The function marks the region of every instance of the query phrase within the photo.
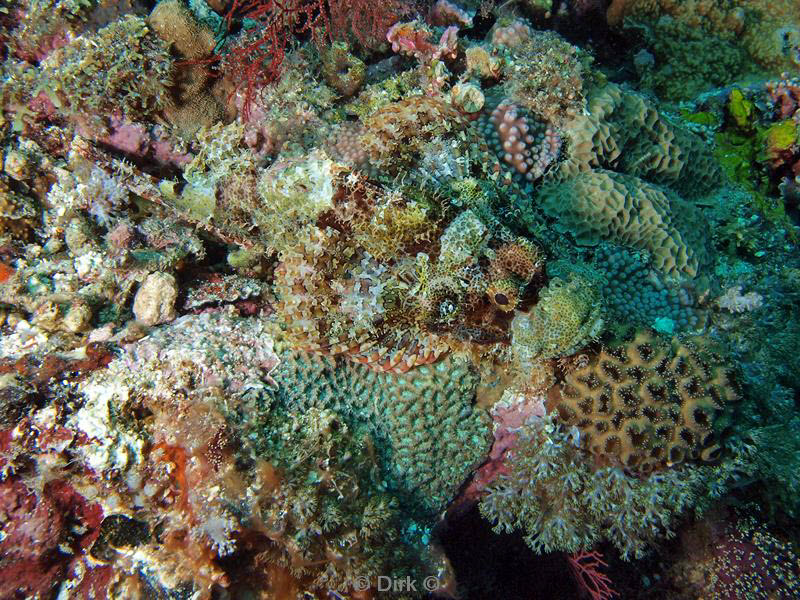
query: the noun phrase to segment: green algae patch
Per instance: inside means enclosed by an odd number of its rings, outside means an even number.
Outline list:
[[[729,95],[728,104],[728,112],[738,127],[746,129],[751,127],[754,117],[754,111],[755,107],[752,101],[748,100],[739,88],[734,88]]]

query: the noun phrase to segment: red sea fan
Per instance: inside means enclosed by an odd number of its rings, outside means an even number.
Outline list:
[[[388,29],[401,19],[414,12],[414,7],[409,3],[402,0],[329,0],[330,20],[334,39],[345,39],[349,32],[365,48],[375,48],[385,41]]]
[[[243,117],[247,119],[255,91],[260,86],[272,82],[279,76],[287,45],[295,35],[311,34],[317,44],[322,44],[327,36],[330,42],[330,23],[324,0],[233,0],[226,14],[226,20],[229,32],[233,22],[244,19],[257,22],[255,26],[245,29],[222,60],[223,69],[233,81],[241,82],[245,90]]]
[[[600,552],[581,550],[567,555],[569,565],[578,584],[591,600],[610,600],[618,594],[611,588],[611,579],[601,570],[608,565],[603,561]]]
[[[229,32],[235,22],[256,21],[247,25],[227,53],[218,58],[226,75],[244,87],[243,118],[248,118],[254,94],[260,86],[273,82],[279,77],[287,46],[295,35],[310,36],[318,46],[353,36],[364,48],[374,48],[382,43],[389,28],[401,18],[413,12],[413,5],[405,0],[383,0],[379,2],[372,0],[232,0],[225,17]]]

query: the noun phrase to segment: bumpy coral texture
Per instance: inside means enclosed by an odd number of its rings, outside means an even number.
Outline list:
[[[340,42],[335,42],[322,52],[322,69],[326,82],[342,96],[347,97],[354,95],[363,85],[366,74],[366,66],[362,61],[349,52],[347,44]]]
[[[529,314],[518,313],[511,325],[512,337],[512,348],[516,360],[521,367],[528,366],[537,360],[554,358],[574,353],[600,333],[603,327],[602,308],[599,294],[594,286],[584,277],[574,274],[567,281],[556,278],[540,293],[539,301]]]
[[[377,450],[382,459],[383,474],[392,489],[428,514],[444,509],[460,486],[489,450],[491,436],[488,417],[483,411],[472,406],[479,377],[466,361],[448,359],[429,366],[421,366],[403,375],[377,373],[364,367],[335,359],[301,353],[281,353],[282,364],[272,374],[279,386],[278,398],[292,410],[308,410],[313,407],[330,409],[344,415],[350,423],[368,423],[378,445]]]
[[[708,320],[708,311],[698,304],[698,292],[686,284],[675,283],[658,271],[650,267],[647,260],[638,253],[611,245],[600,245],[594,252],[594,263],[605,278],[604,301],[609,311],[615,319],[626,320],[643,325],[652,325],[659,319],[670,319],[675,331],[692,330],[701,330]]]
[[[23,240],[28,239],[37,223],[37,211],[33,199],[18,193],[13,190],[7,177],[0,175],[0,236],[7,236]]]
[[[655,267],[668,274],[683,273],[692,277],[697,274],[699,262],[695,248],[690,246],[684,233],[676,227],[673,214],[689,210],[688,205],[661,189],[634,177],[608,171],[596,170],[579,174],[561,183],[544,187],[539,197],[544,212],[557,220],[556,229],[573,235],[579,244],[596,245],[603,240],[647,251],[651,254]]]
[[[630,174],[652,182],[669,186],[689,198],[709,192],[720,181],[721,172],[708,146],[696,135],[666,120],[642,96],[613,84],[607,84],[592,91],[587,102],[587,111],[564,124],[564,132],[569,150],[566,158],[552,176],[556,178],[568,177],[595,167],[601,167]]]
[[[521,177],[523,181],[531,182],[541,177],[552,163],[559,157],[562,143],[561,138],[553,127],[545,123],[541,123],[527,115],[525,110],[510,102],[504,101],[494,108],[488,118],[482,120],[481,128],[490,146],[506,166],[515,175]]]
[[[689,1],[661,0],[613,0],[608,12],[609,23],[615,25],[620,24],[624,18],[629,16],[648,21],[657,21],[663,17],[670,17],[684,27],[693,28],[741,43],[753,60],[763,67],[776,72],[798,68],[800,64],[800,21],[795,0],[711,0]]]
[[[274,400],[302,392],[278,386],[323,383],[295,381],[273,370],[278,362],[265,319],[239,319],[232,310],[184,316],[125,349],[124,354],[82,385],[84,403],[68,425],[82,431],[93,441],[75,452],[74,458],[93,468],[107,484],[99,496],[119,507],[145,507],[138,515],[153,529],[157,524],[149,518],[157,514],[159,533],[136,548],[139,558],[162,568],[147,570],[148,582],[155,586],[208,588],[224,578],[217,560],[242,549],[237,556],[269,584],[275,568],[287,570],[307,589],[337,587],[359,575],[416,571],[422,553],[421,533],[427,524],[411,522],[376,474],[380,468],[376,442],[363,424],[345,421],[345,416],[310,405],[290,407]],[[351,398],[338,387],[339,380],[329,381],[331,388],[316,388],[341,399],[344,412]],[[147,412],[146,420],[137,417],[140,410]],[[444,468],[441,477],[455,476]],[[118,477],[106,476],[114,468]],[[370,396],[359,396],[365,404]]]
[[[577,426],[581,433],[581,444],[602,464],[617,465],[638,473],[646,473],[692,459],[709,459],[716,456],[719,448],[713,444],[711,427],[716,413],[738,397],[726,370],[713,355],[701,353],[697,348],[675,341],[667,345],[645,332],[638,332],[632,341],[606,347],[586,366],[569,373],[554,406],[564,423]]]

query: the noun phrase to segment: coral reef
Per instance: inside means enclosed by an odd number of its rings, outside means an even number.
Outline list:
[[[41,93],[58,110],[78,122],[85,120],[90,130],[102,129],[104,125],[101,119],[119,111],[132,120],[151,115],[166,105],[172,70],[172,60],[165,45],[154,36],[143,19],[131,15],[104,27],[91,37],[81,36],[51,53],[41,62],[37,76],[39,83],[35,89],[13,89],[8,92],[10,97],[28,95],[33,99]],[[149,73],[142,81],[139,73]]]
[[[791,562],[800,505],[800,315],[800,204],[800,97],[796,11],[789,0],[624,0],[528,1],[160,0],[25,0],[0,7],[0,596],[55,598],[386,598],[531,596],[531,584],[561,597],[654,597],[793,596],[797,572],[766,557],[763,542]],[[676,536],[718,517],[726,506],[738,506],[691,567]],[[729,574],[745,561],[758,568],[736,583]],[[782,525],[782,539],[772,537],[766,520]]]
[[[594,252],[595,267],[605,280],[604,301],[607,310],[617,319],[646,326],[657,327],[665,333],[702,330],[708,320],[708,310],[701,304],[699,296],[705,291],[685,282],[677,283],[651,267],[645,257],[624,248],[610,245],[599,245]]]
[[[766,68],[778,72],[790,69],[796,70],[800,65],[800,24],[793,6],[790,0],[758,0],[751,2],[740,0],[729,1],[719,0],[694,1],[646,0],[614,0],[608,10],[607,17],[610,24],[618,25],[627,17],[655,22],[666,16],[686,28],[699,30],[729,40],[738,40],[754,61]]]
[[[720,170],[708,148],[699,137],[677,124],[673,124],[657,112],[642,96],[613,84],[596,88],[587,98],[587,113],[576,117],[564,125],[566,143],[570,146],[568,156],[555,173],[555,177],[570,177],[594,167],[609,168],[642,178],[653,183],[670,186],[678,192],[692,197],[709,192],[720,180]]]
[[[507,473],[498,475],[480,504],[481,513],[493,522],[497,531],[524,530],[527,544],[539,552],[567,551],[572,552],[590,548],[603,539],[610,541],[624,557],[642,556],[650,542],[674,528],[678,515],[695,505],[713,482],[718,495],[735,479],[735,466],[730,463],[723,466],[686,466],[643,478],[631,477],[617,467],[603,467],[593,470],[583,458],[576,444],[578,437],[562,429],[549,418],[534,417],[519,429]],[[736,461],[745,464],[751,459],[745,455]]]
[[[480,463],[488,448],[489,436],[488,420],[482,412],[471,408],[479,378],[468,363],[450,359],[411,370],[408,374],[395,375],[378,373],[360,366],[307,355],[281,355],[281,363],[272,375],[279,387],[279,398],[292,411],[304,412],[315,409],[336,411],[352,423],[369,423],[373,431],[372,436],[378,445],[376,452],[381,457],[388,486],[423,512],[436,514],[446,506],[471,470]]]

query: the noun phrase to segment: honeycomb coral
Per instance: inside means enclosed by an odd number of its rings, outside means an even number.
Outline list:
[[[598,170],[580,174],[560,184],[546,186],[542,190],[539,199],[546,214],[557,219],[556,230],[571,232],[579,244],[596,245],[603,239],[650,252],[656,268],[668,274],[683,273],[692,277],[696,275],[699,261],[695,251],[688,243],[686,237],[673,223],[673,211],[689,210],[687,206],[658,187],[650,185],[634,177],[607,171]]]
[[[708,147],[698,136],[667,121],[638,94],[624,90],[613,83],[593,91],[588,100],[588,111],[564,124],[564,131],[569,149],[568,156],[559,165],[554,178],[567,177],[594,167],[608,168],[637,176],[652,182],[669,186],[690,198],[708,192],[721,180],[721,172]]]
[[[569,373],[561,389],[561,396],[553,404],[565,424],[577,426],[581,433],[581,444],[602,464],[619,465],[638,473],[647,473],[691,459],[711,459],[716,457],[718,448],[711,444],[714,415],[727,404],[737,399],[737,394],[726,370],[713,355],[699,351],[698,347],[673,340],[671,344],[663,343],[649,333],[639,330],[632,341],[606,347],[586,366]]]

